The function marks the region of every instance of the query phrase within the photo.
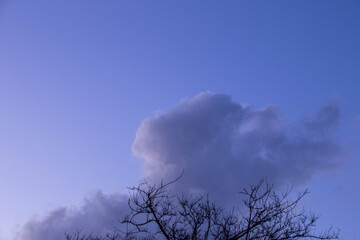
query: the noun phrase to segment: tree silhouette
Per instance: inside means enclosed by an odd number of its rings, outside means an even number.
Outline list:
[[[127,225],[125,231],[118,230],[112,234],[108,234],[104,237],[95,237],[91,235],[83,235],[79,232],[65,236],[67,240],[128,240],[132,239],[145,240],[155,239],[176,240],[253,240],[258,239],[265,240],[310,239],[338,239],[338,231],[331,228],[323,232],[317,233],[314,229],[319,216],[299,209],[299,201],[308,194],[307,190],[298,194],[293,199],[291,189],[279,194],[275,192],[273,186],[262,180],[257,184],[244,189],[239,193],[243,195],[243,206],[234,207],[230,212],[210,201],[208,195],[176,195],[167,188],[180,178],[168,183],[152,184],[145,182],[135,187],[129,188],[130,194],[128,205],[131,212],[120,219],[121,224]]]

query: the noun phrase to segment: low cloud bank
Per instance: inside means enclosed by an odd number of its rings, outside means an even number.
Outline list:
[[[56,209],[51,212],[43,219],[32,219],[26,224],[15,239],[18,240],[65,240],[65,233],[72,233],[76,230],[80,230],[84,233],[92,233],[95,235],[101,235],[108,232],[113,232],[115,226],[119,224],[118,219],[122,214],[128,210],[127,201],[127,196],[118,194],[106,195],[101,192],[98,192],[85,199],[83,206],[81,208],[71,207],[64,207]]]
[[[336,141],[335,130],[339,117],[339,108],[335,105],[328,105],[321,108],[315,116],[302,119],[297,125],[292,125],[286,122],[278,109],[274,106],[270,106],[260,109],[256,109],[233,102],[230,96],[205,92],[198,95],[192,99],[186,99],[166,112],[144,120],[138,130],[133,147],[134,154],[145,159],[144,170],[147,180],[155,182],[165,179],[170,180],[176,178],[184,169],[184,175],[180,181],[176,183],[175,189],[179,191],[202,192],[208,192],[219,201],[223,202],[233,198],[232,193],[237,193],[241,188],[257,181],[262,177],[266,177],[272,183],[277,185],[288,184],[303,184],[310,180],[315,173],[336,167],[341,153],[340,145]]]

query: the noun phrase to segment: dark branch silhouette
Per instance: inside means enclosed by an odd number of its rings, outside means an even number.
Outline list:
[[[316,233],[315,228],[318,216],[298,209],[298,203],[309,191],[305,191],[292,198],[292,193],[291,189],[281,194],[275,192],[273,186],[262,180],[257,184],[244,189],[240,192],[243,196],[243,207],[235,208],[231,211],[227,211],[209,200],[209,195],[184,195],[178,196],[172,193],[167,187],[180,178],[168,183],[151,184],[147,182],[142,183],[135,187],[129,188],[130,194],[128,205],[131,212],[121,219],[121,223],[126,225],[126,231],[117,230],[117,232],[101,238],[90,235],[82,235],[78,232],[67,236],[67,240],[125,240],[136,239],[197,240],[253,240],[257,239],[266,240],[320,239],[338,239],[339,232],[331,228],[324,232]]]

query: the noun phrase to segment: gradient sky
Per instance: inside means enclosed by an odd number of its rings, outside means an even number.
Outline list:
[[[360,193],[359,157],[360,123],[360,1],[354,1],[95,1],[39,1],[4,1],[0,2],[0,228],[0,240],[6,240],[34,215],[42,216],[56,207],[82,204],[84,196],[97,189],[107,193],[126,190],[126,186],[135,184],[142,175],[143,161],[133,156],[131,149],[138,128],[143,120],[157,112],[164,112],[184,98],[192,98],[201,92],[208,91],[230,95],[234,102],[248,104],[257,109],[273,103],[289,122],[293,122],[315,112],[322,106],[329,103],[337,103],[342,111],[338,129],[339,141],[346,152],[341,160],[342,168],[314,175],[309,185],[311,194],[306,202],[308,208],[322,215],[321,222],[326,226],[330,224],[340,228],[344,239],[360,239],[358,224]]]

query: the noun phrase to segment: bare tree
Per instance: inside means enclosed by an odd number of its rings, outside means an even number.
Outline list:
[[[98,236],[93,236],[93,234],[86,234],[82,233],[82,231],[78,229],[77,229],[72,233],[66,233],[65,235],[65,239],[68,240],[119,240],[124,238],[118,233],[116,232],[109,234],[111,233],[107,233],[104,237]]]
[[[135,187],[129,188],[130,192],[129,205],[130,213],[121,219],[121,223],[126,225],[126,231],[120,231],[116,234],[102,238],[68,238],[68,240],[97,240],[104,239],[117,240],[143,239],[190,240],[253,240],[257,239],[266,240],[321,239],[338,239],[339,232],[330,228],[326,232],[316,233],[315,228],[318,216],[299,209],[299,202],[309,191],[302,192],[292,198],[291,189],[281,194],[276,193],[273,186],[262,180],[257,184],[243,189],[243,207],[234,208],[230,211],[224,209],[209,200],[208,195],[195,196],[184,194],[178,197],[167,188],[177,180],[168,183],[152,184],[145,182]]]

